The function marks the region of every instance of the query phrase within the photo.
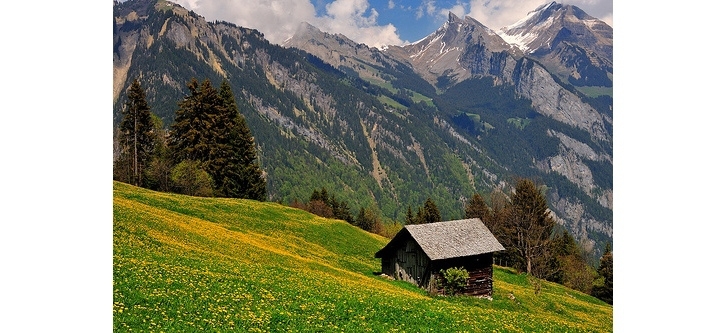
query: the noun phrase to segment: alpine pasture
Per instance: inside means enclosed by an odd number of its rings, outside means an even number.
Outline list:
[[[320,218],[307,212],[275,203],[236,199],[202,198],[152,191],[114,181],[113,211],[113,331],[163,332],[226,331],[257,332],[609,332],[613,330],[612,307],[598,299],[543,280],[538,294],[532,279],[509,268],[494,266],[494,291],[492,300],[464,296],[448,297],[428,295],[425,291],[405,282],[389,280],[376,274],[382,267],[373,254],[387,243],[387,239],[361,230],[343,221]]]

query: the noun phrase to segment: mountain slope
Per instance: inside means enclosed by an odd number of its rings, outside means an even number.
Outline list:
[[[441,89],[445,89],[455,83],[461,82],[475,75],[490,74],[499,74],[505,68],[510,68],[511,72],[516,59],[505,59],[504,54],[513,54],[518,55],[520,51],[508,44],[492,30],[486,27],[474,19],[467,16],[462,20],[453,13],[449,13],[448,21],[439,29],[421,40],[414,43],[400,47],[394,46],[388,48],[387,52],[409,62],[427,81]]]
[[[528,14],[525,18],[497,32],[506,41],[516,46],[527,55],[536,59],[552,72],[564,81],[579,87],[592,86],[612,87],[613,58],[613,39],[612,28],[604,22],[590,16],[577,7],[570,5],[564,5],[553,2],[541,6]]]
[[[492,302],[484,299],[431,297],[411,284],[392,281],[375,275],[381,266],[373,254],[387,243],[385,239],[362,231],[342,221],[325,219],[277,204],[245,200],[200,198],[151,191],[114,182],[113,269],[113,323],[115,331],[295,331],[451,331],[490,332],[494,330],[531,331],[612,332],[612,307],[594,298],[546,281],[537,297],[526,277],[499,267],[494,268],[494,293]]]
[[[605,123],[611,123],[611,118],[607,115],[601,114],[592,106],[582,100],[580,96],[556,82],[549,71],[539,64],[524,58],[520,50],[505,41],[496,33],[469,16],[462,20],[450,12],[448,21],[439,29],[425,38],[415,43],[401,47],[390,47],[387,52],[411,64],[417,73],[442,90],[446,90],[456,84],[473,77],[491,77],[495,84],[510,84],[515,86],[519,95],[532,100],[534,109],[540,113],[572,126],[579,127],[590,132],[596,140],[611,141],[611,135]]]
[[[504,50],[490,55],[509,66],[496,66],[496,74],[477,74],[437,92],[408,60],[350,41],[345,36],[326,34],[304,23],[289,48],[270,44],[261,33],[224,22],[211,22],[168,1],[132,0],[114,6],[114,115],[118,122],[126,88],[134,78],[140,78],[153,112],[169,125],[192,77],[210,79],[216,87],[224,79],[230,81],[238,105],[259,145],[259,155],[268,179],[269,199],[284,202],[307,200],[314,189],[326,188],[339,199],[349,202],[354,213],[363,207],[373,207],[385,217],[402,221],[409,206],[416,210],[429,196],[436,203],[444,219],[462,218],[465,203],[475,192],[510,191],[516,177],[533,177],[546,185],[552,208],[560,224],[572,232],[596,258],[612,236],[611,186],[611,132],[609,118],[585,104],[576,93],[556,83],[544,68],[525,58],[517,59]],[[491,45],[473,38],[470,64],[487,63],[477,45]],[[481,31],[494,38],[500,38],[468,18],[462,21],[461,31]],[[453,40],[467,41],[467,37],[454,35]],[[535,95],[540,90],[552,92]]]
[[[612,161],[611,114],[600,105],[592,106],[593,100],[582,95],[569,85],[563,85],[545,68],[506,43],[492,30],[469,17],[461,19],[451,13],[447,22],[439,29],[420,41],[403,47],[392,46],[382,51],[357,44],[341,35],[330,35],[306,24],[285,44],[319,56],[330,65],[375,84],[384,86],[401,96],[408,94],[434,104],[436,114],[441,114],[451,126],[450,134],[475,150],[473,154],[460,152],[464,160],[477,160],[486,157],[487,163],[493,163],[521,176],[530,175],[542,178],[549,187],[554,210],[568,229],[589,246],[595,246],[593,240],[611,238],[611,167]],[[412,79],[411,71],[420,75],[430,84],[423,88],[423,82]],[[574,198],[575,190],[587,194],[590,198]],[[490,168],[498,177],[505,174]]]

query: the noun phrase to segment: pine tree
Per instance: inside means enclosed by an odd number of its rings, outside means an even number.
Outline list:
[[[356,219],[355,225],[364,230],[371,232],[373,231],[375,226],[379,223],[379,219],[376,213],[370,209],[361,207]]]
[[[424,215],[425,215],[423,207],[418,207],[418,210],[414,218],[414,223],[412,224],[421,224],[425,223],[425,219]]]
[[[439,210],[432,199],[428,197],[424,204],[423,211],[424,209],[423,219],[422,223],[432,223],[441,221],[441,216]]]
[[[322,187],[320,194],[321,196],[321,201],[323,201],[325,205],[330,205],[328,192],[325,187]]]
[[[263,201],[267,197],[265,179],[262,171],[257,163],[257,152],[254,140],[244,119],[238,110],[230,85],[224,80],[218,93],[208,78],[200,84],[193,78],[188,85],[190,92],[180,103],[170,137],[170,148],[175,164],[187,160],[200,162],[200,167],[209,174],[212,179],[215,195],[228,197],[247,198]]]
[[[480,218],[483,223],[485,223],[491,219],[490,216],[491,212],[482,196],[476,192],[471,198],[465,208],[465,218]]]
[[[413,214],[411,206],[408,206],[408,207],[405,219],[405,225],[414,224],[416,224],[415,218]]]
[[[550,251],[550,237],[556,221],[551,217],[546,200],[533,181],[528,179],[523,179],[517,182],[515,193],[511,197],[511,211],[504,226],[507,234],[505,238],[506,248],[513,250],[528,274],[533,274],[540,278],[545,273],[541,270],[548,260]],[[539,270],[534,272],[535,266]]]
[[[603,280],[603,284],[594,287],[592,291],[592,295],[610,304],[613,304],[613,255],[609,242],[606,246],[605,251],[600,260],[600,265],[598,270],[599,278]]]
[[[120,147],[120,156],[116,163],[115,168],[123,169],[115,172],[123,178],[127,178],[118,180],[126,181],[137,186],[144,186],[143,181],[144,172],[150,161],[150,157],[154,148],[155,139],[154,130],[154,126],[149,106],[146,100],[146,95],[138,79],[135,79],[132,84],[127,93],[127,100],[122,111],[123,118],[120,124],[120,135],[119,139]]]
[[[309,199],[309,201],[321,200],[321,195],[318,189],[314,189]]]
[[[221,103],[217,94],[209,80],[205,80],[201,87],[195,77],[187,84],[190,94],[181,101],[175,115],[175,121],[171,128],[170,143],[169,145],[175,164],[186,160],[202,162],[201,166],[206,170],[215,142],[215,132],[211,130],[215,125],[216,118],[221,112]]]
[[[222,131],[227,131],[227,135],[224,135],[220,147],[224,163],[222,168],[220,186],[221,192],[226,196],[252,199],[263,201],[267,198],[266,187],[266,181],[257,160],[257,151],[255,142],[244,118],[239,111],[231,87],[227,81],[222,81],[220,88],[220,97],[223,104],[223,123],[217,127]]]
[[[334,208],[334,214],[335,218],[340,219],[346,221],[351,224],[354,224],[355,220],[351,213],[350,209],[347,202],[346,201],[342,201],[338,203],[337,207]]]

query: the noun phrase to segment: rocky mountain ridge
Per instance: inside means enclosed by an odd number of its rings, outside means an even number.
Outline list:
[[[613,58],[613,37],[612,28],[605,23],[587,14],[576,6],[570,5],[564,5],[553,2],[541,6],[519,21],[498,31],[499,35],[507,42],[518,47],[525,54],[538,61],[563,81],[579,87],[590,86],[612,87]]]
[[[297,34],[282,47],[268,43],[259,32],[224,22],[208,22],[202,17],[168,1],[132,0],[114,6],[114,113],[117,120],[126,90],[132,79],[140,77],[153,112],[169,125],[173,120],[177,102],[186,94],[185,84],[191,78],[210,78],[216,85],[224,78],[231,82],[240,108],[257,140],[262,165],[268,175],[270,200],[305,200],[313,189],[325,186],[358,207],[373,206],[385,216],[401,221],[408,206],[417,207],[428,197],[434,197],[445,218],[461,218],[463,204],[474,192],[509,191],[515,177],[534,177],[544,183],[558,221],[589,249],[597,253],[612,238],[611,203],[611,116],[591,106],[574,88],[555,81],[549,71],[506,43],[495,32],[470,18],[460,19],[452,14],[447,24],[420,48],[379,50],[355,43],[344,36],[324,33],[304,23]],[[443,51],[435,66],[416,65],[407,54],[421,52],[419,61]],[[443,86],[424,73],[444,73],[449,69],[450,78]],[[457,54],[455,65],[444,61]]]

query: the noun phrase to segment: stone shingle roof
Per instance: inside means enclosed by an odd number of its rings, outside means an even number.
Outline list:
[[[376,253],[375,257],[381,257],[383,253],[389,250],[407,234],[413,238],[431,260],[435,260],[469,256],[482,254],[505,250],[495,237],[479,218],[467,219],[406,226],[382,249]]]

